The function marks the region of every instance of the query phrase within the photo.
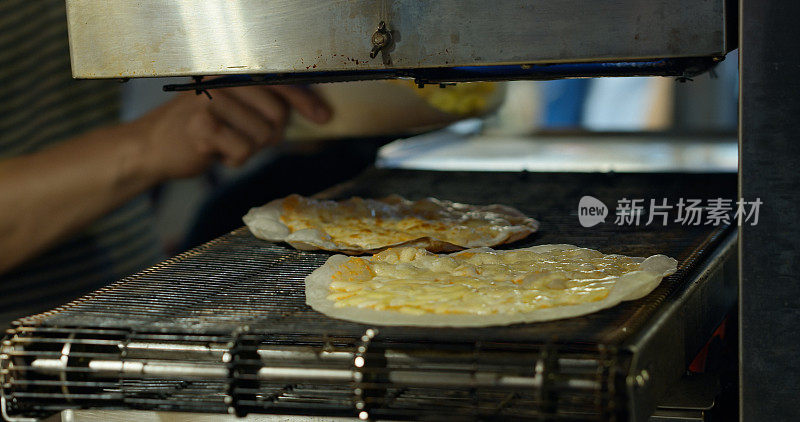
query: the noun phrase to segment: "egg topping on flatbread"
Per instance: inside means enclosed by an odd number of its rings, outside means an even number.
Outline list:
[[[656,255],[646,258],[604,254],[594,250],[568,245],[543,245],[513,250],[472,249],[448,255],[437,255],[420,248],[410,247],[391,248],[369,257],[333,256],[321,267],[306,278],[307,303],[315,309],[333,317],[365,323],[389,325],[457,326],[481,326],[540,321],[579,316],[613,306],[623,301],[638,299],[652,291],[664,277],[675,272],[678,261],[663,255]]]

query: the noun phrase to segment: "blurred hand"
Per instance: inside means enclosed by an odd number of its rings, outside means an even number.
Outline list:
[[[215,158],[230,166],[239,166],[260,149],[278,142],[283,139],[289,113],[292,109],[316,124],[326,123],[331,117],[330,109],[319,96],[309,89],[299,86],[246,86],[211,90],[212,99],[192,93],[184,93],[131,124],[137,132],[142,134],[143,152],[149,169],[158,180],[193,176],[204,172]]]

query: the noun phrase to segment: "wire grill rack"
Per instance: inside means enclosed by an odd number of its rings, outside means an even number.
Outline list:
[[[560,321],[502,327],[456,329],[397,327],[372,327],[325,317],[304,304],[303,278],[326,260],[328,253],[304,252],[254,239],[245,227],[56,309],[17,321],[3,343],[1,360],[3,411],[16,415],[40,415],[71,408],[142,409],[246,414],[250,412],[402,419],[535,419],[545,417],[556,420],[624,418],[625,395],[619,381],[630,357],[620,349],[624,341],[644,329],[660,306],[679,296],[706,255],[712,250],[728,227],[668,225],[618,226],[609,221],[593,228],[580,227],[576,214],[579,197],[590,194],[613,206],[621,198],[667,198],[672,204],[679,198],[734,198],[735,175],[642,175],[474,173],[370,170],[355,180],[326,192],[329,197],[363,196],[378,197],[397,192],[412,199],[429,196],[479,204],[497,202],[512,205],[542,221],[542,231],[513,247],[544,243],[572,243],[608,252],[636,255],[667,254],[680,260],[679,270],[647,297],[587,316]]]

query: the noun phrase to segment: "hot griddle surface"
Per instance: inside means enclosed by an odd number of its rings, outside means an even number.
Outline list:
[[[607,204],[611,213],[621,198],[666,199],[673,205],[680,198],[735,198],[735,174],[619,174],[447,172],[384,170],[372,169],[347,184],[328,191],[331,197],[380,197],[395,193],[414,199],[428,196],[476,204],[504,203],[515,207],[541,221],[540,232],[509,247],[521,247],[549,243],[568,243],[612,253],[642,256],[662,253],[680,260],[678,272],[664,280],[656,290],[643,299],[623,303],[611,309],[582,317],[550,322],[497,327],[458,329],[395,327],[379,328],[384,339],[402,341],[491,341],[529,343],[556,342],[563,343],[618,344],[642,326],[659,306],[673,298],[686,286],[692,272],[721,237],[727,227],[667,225],[616,226],[611,215],[606,222],[591,228],[582,228],[577,219],[577,203],[583,195],[595,196]],[[206,244],[47,313],[21,319],[17,324],[27,325],[119,328],[139,332],[227,334],[244,325],[266,333],[295,333],[356,336],[364,332],[364,325],[329,318],[305,306],[303,278],[323,263],[331,254],[324,252],[302,252],[280,244],[274,244],[256,239],[244,227]]]

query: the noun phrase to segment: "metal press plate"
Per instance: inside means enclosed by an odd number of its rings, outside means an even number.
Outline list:
[[[77,78],[110,78],[220,74],[243,74],[444,67],[451,66],[632,60],[679,57],[723,56],[727,50],[725,28],[725,0],[624,0],[594,1],[562,0],[445,0],[435,1],[401,0],[146,0],[67,0],[67,6],[73,74]],[[370,60],[371,36],[383,20],[392,34],[393,44],[385,54]]]

